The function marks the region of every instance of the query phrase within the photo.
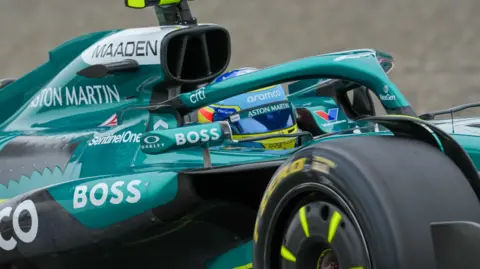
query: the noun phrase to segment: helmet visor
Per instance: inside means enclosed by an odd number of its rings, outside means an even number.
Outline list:
[[[238,113],[233,114],[229,116],[229,122],[230,122],[233,134],[255,134],[271,132],[291,127],[295,124],[295,115],[291,103],[287,101],[283,101],[281,102],[273,103],[263,106],[256,107],[251,109],[241,111]]]

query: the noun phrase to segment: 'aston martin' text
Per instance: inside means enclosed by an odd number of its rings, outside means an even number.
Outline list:
[[[39,92],[35,98],[30,103],[30,107],[45,107],[68,106],[89,105],[98,104],[115,103],[120,102],[120,95],[115,85],[111,86],[105,85],[91,85],[93,86],[65,87],[52,87],[46,88]]]

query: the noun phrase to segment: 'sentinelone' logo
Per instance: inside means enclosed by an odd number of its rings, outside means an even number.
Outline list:
[[[88,142],[88,146],[94,146],[108,144],[132,143],[139,143],[142,135],[142,133],[134,133],[130,131],[126,131],[121,134],[115,134],[104,136],[95,137]]]

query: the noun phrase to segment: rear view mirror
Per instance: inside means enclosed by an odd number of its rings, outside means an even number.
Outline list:
[[[362,116],[375,116],[375,107],[373,99],[371,95],[370,90],[365,87],[360,87],[353,90],[353,96],[352,107],[355,112]]]
[[[376,53],[377,59],[382,68],[387,75],[392,69],[394,65],[394,61],[393,56],[387,53],[380,51],[376,50]]]
[[[0,89],[5,87],[15,81],[17,79],[1,79],[0,82]]]

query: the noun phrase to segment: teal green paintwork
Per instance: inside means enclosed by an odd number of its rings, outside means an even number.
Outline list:
[[[392,135],[389,131],[342,134],[317,137],[307,145],[285,150],[271,150],[245,147],[230,138],[231,132],[228,122],[184,125],[178,111],[188,112],[246,92],[279,83],[297,81],[289,85],[289,106],[306,109],[311,112],[315,124],[325,133],[366,126],[367,123],[350,119],[340,110],[335,120],[327,120],[323,117],[328,110],[339,108],[332,97],[317,96],[316,89],[336,78],[358,83],[372,90],[389,114],[411,106],[386,73],[394,66],[392,56],[383,52],[367,49],[338,52],[295,60],[202,87],[190,92],[166,77],[161,64],[163,60],[160,46],[150,48],[151,58],[141,58],[147,56],[147,41],[158,45],[167,33],[188,26],[163,26],[146,28],[104,31],[80,36],[64,43],[51,51],[47,62],[0,90],[0,157],[4,163],[0,165],[0,200],[35,198],[47,200],[38,202],[42,228],[66,224],[82,224],[81,230],[126,227],[119,223],[128,220],[135,223],[126,234],[139,226],[157,225],[151,221],[164,220],[151,210],[167,205],[179,196],[179,181],[186,178],[178,176],[186,170],[205,169],[205,147],[209,147],[210,164],[213,168],[285,160],[304,147],[325,141],[353,136]],[[249,241],[209,261],[206,265],[208,269],[239,268],[251,268],[253,243]],[[126,58],[128,44],[133,46],[130,52],[139,62],[138,71],[113,73],[101,78],[86,78],[76,73],[94,64],[107,64]],[[454,133],[453,137],[464,147],[478,169],[480,165],[480,151],[479,136]],[[167,87],[180,86],[182,94],[167,100]],[[59,208],[68,215],[58,218],[50,213]],[[243,118],[262,111],[243,111],[237,116]],[[85,239],[90,242],[105,230],[93,230],[94,237]],[[142,40],[153,32],[155,40]],[[30,146],[42,151],[29,152]],[[278,104],[269,106],[272,111]],[[348,88],[335,90],[345,92]]]
[[[207,264],[207,269],[223,269],[228,268],[232,269],[243,266],[241,269],[248,269],[253,268],[246,265],[251,265],[253,249],[253,242],[249,241],[235,248],[230,250],[222,255],[216,258]]]
[[[340,78],[352,81],[368,87],[378,96],[385,108],[392,109],[403,107],[409,107],[409,104],[403,95],[394,84],[387,76],[378,62],[375,51],[371,50],[358,50],[332,54],[323,55],[301,59],[277,65],[237,77],[212,84],[193,92],[180,95],[181,100],[188,108],[195,109],[213,103],[220,101],[229,97],[281,82],[288,81],[310,77]],[[391,95],[396,97],[392,100],[382,100],[386,90]],[[203,99],[197,96],[205,96]]]
[[[84,62],[80,54],[95,42],[116,33],[121,30],[112,30],[81,36],[63,44],[50,52],[50,57],[49,61],[37,69],[4,88],[0,93],[0,102],[8,101],[7,105],[14,105],[17,110],[11,118],[3,122],[1,129],[8,131],[39,131],[54,130],[73,131],[96,127],[113,114],[125,108],[136,106],[149,106],[153,87],[164,80],[163,71],[160,65],[141,65],[138,72],[131,72],[115,73],[100,79],[88,78],[77,75],[76,73],[89,65]],[[13,102],[9,97],[14,93],[23,98]]]
[[[142,151],[148,154],[156,154],[177,149],[199,147],[218,146],[223,144],[224,139],[230,137],[230,132],[226,133],[223,131],[222,124],[228,127],[225,123],[215,122],[214,123],[188,126],[180,128],[167,130],[152,131],[145,134],[140,141],[141,145]]]
[[[292,83],[288,85],[288,90],[289,96],[290,98],[296,96],[300,95],[303,96],[306,94],[310,96],[315,96],[315,92],[311,92],[310,88],[327,81],[327,79],[303,79],[305,80],[300,80],[296,82]]]
[[[316,125],[323,131],[327,133],[334,132],[346,129],[353,128],[357,126],[362,125],[348,118],[343,111],[339,110],[338,117],[336,121],[329,122],[314,113],[320,111],[326,112],[330,109],[338,108],[338,106],[333,98],[316,96],[315,90],[320,84],[328,82],[326,79],[308,79],[296,82],[289,85],[289,96],[289,100],[294,103],[296,108],[304,108],[312,112]],[[294,92],[290,92],[291,89]]]
[[[44,159],[48,161],[49,151],[47,146],[44,155],[29,160],[25,166],[37,165],[34,172],[26,172],[16,178],[9,178],[6,184],[0,186],[0,199],[9,199],[29,191],[45,188],[63,207],[83,224],[90,227],[104,227],[139,214],[150,208],[167,203],[175,197],[177,183],[176,174],[184,170],[204,168],[204,159],[201,147],[193,146],[186,141],[184,145],[177,145],[176,133],[187,137],[189,132],[211,129],[226,131],[217,123],[210,125],[191,125],[177,130],[179,123],[175,109],[163,106],[169,102],[155,102],[153,95],[166,93],[162,86],[166,79],[160,64],[141,64],[138,71],[114,73],[102,78],[84,78],[76,73],[89,65],[80,54],[106,38],[123,33],[123,30],[112,30],[79,37],[63,44],[50,52],[49,61],[0,91],[0,103],[6,107],[0,118],[4,120],[0,127],[0,150],[18,136],[40,136],[50,140],[68,141],[76,146],[65,167],[42,168]],[[294,107],[307,109],[313,112],[316,124],[326,132],[355,127],[358,123],[349,119],[341,112],[336,122],[329,122],[314,113],[319,110],[326,111],[337,106],[331,98],[314,96],[314,88],[319,83],[324,83],[326,78],[342,78],[367,86],[378,96],[385,108],[391,109],[410,106],[403,95],[387,77],[382,66],[388,63],[379,63],[377,55],[390,56],[373,50],[356,50],[306,58],[274,66],[207,86],[178,96],[177,104],[191,110],[252,90],[280,82],[300,80],[297,84],[292,84],[289,99]],[[215,167],[280,160],[285,160],[301,148],[277,151],[242,147],[234,142],[221,137],[210,144],[211,164]],[[85,194],[91,201],[89,192],[95,185],[106,184],[109,190],[115,182],[122,181],[125,185],[139,179],[142,184],[137,187],[143,198],[134,204],[123,201],[118,204],[106,202],[100,206],[86,205],[80,208],[73,208],[75,189],[87,187]],[[147,144],[157,139],[163,144],[162,151],[159,147],[147,148]],[[115,196],[110,192],[106,199],[115,201]],[[395,98],[381,98],[387,93]],[[144,28],[138,31],[151,31],[156,29]],[[323,139],[317,139],[311,143],[320,143]],[[333,136],[325,139],[334,139],[342,136]],[[129,191],[121,188],[122,193]],[[92,199],[100,199],[94,195]]]
[[[63,101],[53,101],[51,106],[46,106],[45,103],[51,101],[42,96],[42,92],[39,92],[22,107],[14,119],[8,121],[4,128],[7,131],[18,130],[41,130],[57,128],[74,131],[76,130],[95,127],[99,125],[113,114],[122,109],[135,105],[142,105],[146,106],[150,103],[151,90],[145,89],[144,91],[143,85],[150,79],[160,80],[162,77],[155,77],[161,72],[159,67],[150,66],[142,68],[145,73],[151,75],[141,76],[131,73],[123,74],[120,78],[116,75],[110,76],[100,79],[88,79],[74,75],[76,71],[88,66],[80,60],[78,58],[60,72],[53,80],[43,88],[49,90],[52,89],[62,89],[60,98],[54,99]],[[84,102],[80,101],[78,95],[93,86],[102,86],[100,94],[90,101]],[[77,96],[77,99],[70,99],[66,96],[69,92],[73,96]],[[92,105],[96,108],[92,111]],[[39,102],[36,98],[40,98]],[[97,104],[93,104],[94,100]]]
[[[49,192],[56,201],[60,204],[74,217],[83,224],[89,227],[96,228],[102,228],[129,218],[144,212],[150,209],[169,202],[174,198],[177,192],[177,178],[176,173],[169,172],[161,173],[151,173],[122,175],[100,178],[98,178],[70,181],[47,188]],[[95,197],[98,204],[94,206],[92,197]],[[99,188],[93,189],[97,186],[105,187],[105,189]],[[117,192],[112,190],[116,188]],[[97,191],[92,192],[92,189]]]
[[[20,112],[19,107],[24,104],[46,84],[54,77],[80,53],[89,46],[103,37],[119,30],[110,30],[108,31],[97,32],[77,37],[60,45],[56,48],[49,52],[49,60],[29,73],[17,79],[14,83],[10,84],[6,87],[1,89],[0,94],[0,105],[2,108],[2,113],[0,113],[0,122],[3,122],[13,115]]]
[[[452,134],[451,136],[464,148],[469,155],[475,165],[478,171],[479,169],[480,171],[480,138],[477,136],[470,135],[466,135]]]
[[[339,111],[338,119],[335,121],[329,122],[314,113],[320,111],[327,111],[330,109],[337,108],[338,106],[332,98],[328,97],[307,97],[295,98],[299,96],[295,96],[294,98],[290,98],[295,104],[295,108],[303,108],[307,109],[313,113],[315,122],[320,129],[327,133],[334,132],[355,127],[355,126],[360,124],[354,121],[347,118],[345,114],[341,111]]]

